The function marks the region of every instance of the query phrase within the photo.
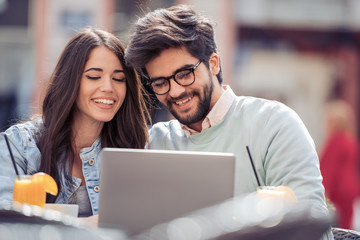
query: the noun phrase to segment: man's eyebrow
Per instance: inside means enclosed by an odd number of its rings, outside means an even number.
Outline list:
[[[101,71],[104,71],[100,68],[90,68],[84,71],[87,72],[92,70],[97,71],[103,72]]]
[[[174,75],[179,72],[185,70],[192,69],[190,68],[194,67],[194,64],[186,64],[174,71],[173,75]],[[166,77],[162,76],[158,76],[160,77],[149,78],[150,81],[154,81],[156,80],[171,77],[169,76]]]
[[[194,67],[195,64],[187,64],[177,69],[174,74],[175,74],[180,71],[189,69],[193,67]]]

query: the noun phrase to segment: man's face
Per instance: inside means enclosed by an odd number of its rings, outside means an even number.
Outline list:
[[[182,123],[191,127],[196,130],[201,130],[201,123],[221,95],[222,90],[215,75],[219,72],[219,61],[218,57],[215,53],[211,55],[209,62],[209,69],[204,63],[200,63],[194,72],[195,77],[195,81],[192,85],[183,87],[176,83],[173,78],[170,81],[170,91],[163,95],[157,95],[157,97],[161,103],[165,105],[172,114],[177,119]],[[185,47],[180,47],[176,48],[170,48],[162,51],[160,55],[149,62],[145,67],[150,78],[151,79],[162,77],[168,77],[176,73],[181,69],[190,68],[194,67],[199,61],[199,60],[188,52]]]

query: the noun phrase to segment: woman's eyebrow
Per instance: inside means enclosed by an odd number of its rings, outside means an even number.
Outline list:
[[[114,73],[119,73],[120,72],[124,73],[124,70],[114,70]]]
[[[103,72],[101,71],[104,71],[100,68],[90,68],[84,71],[87,72],[92,70],[97,71]]]

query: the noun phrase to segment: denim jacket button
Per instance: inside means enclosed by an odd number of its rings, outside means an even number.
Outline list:
[[[99,186],[95,186],[94,189],[95,192],[99,192],[100,191],[100,187]]]
[[[90,166],[93,166],[95,162],[95,161],[92,157],[88,162]]]

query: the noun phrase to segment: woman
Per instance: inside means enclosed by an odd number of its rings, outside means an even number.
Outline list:
[[[98,206],[100,161],[99,156],[102,147],[144,148],[148,138],[146,121],[148,116],[142,94],[142,89],[140,81],[135,71],[125,65],[123,45],[115,36],[105,31],[94,29],[85,29],[73,37],[62,52],[55,69],[51,76],[46,94],[43,102],[41,119],[15,125],[0,134],[7,134],[20,174],[33,174],[40,171],[50,174],[55,180],[58,186],[59,194],[55,197],[48,196],[47,202],[79,204],[79,216],[89,216],[97,214]],[[0,204],[12,204],[12,190],[15,177],[15,173],[4,137],[0,135],[0,160],[1,164],[0,173]]]
[[[353,227],[354,204],[359,195],[360,186],[359,171],[359,143],[356,134],[355,113],[349,104],[342,100],[333,100],[327,104],[325,114],[327,135],[326,140],[320,155],[320,167],[323,178],[323,184],[325,188],[325,194],[336,209],[337,221],[336,226],[341,228],[352,229]]]

